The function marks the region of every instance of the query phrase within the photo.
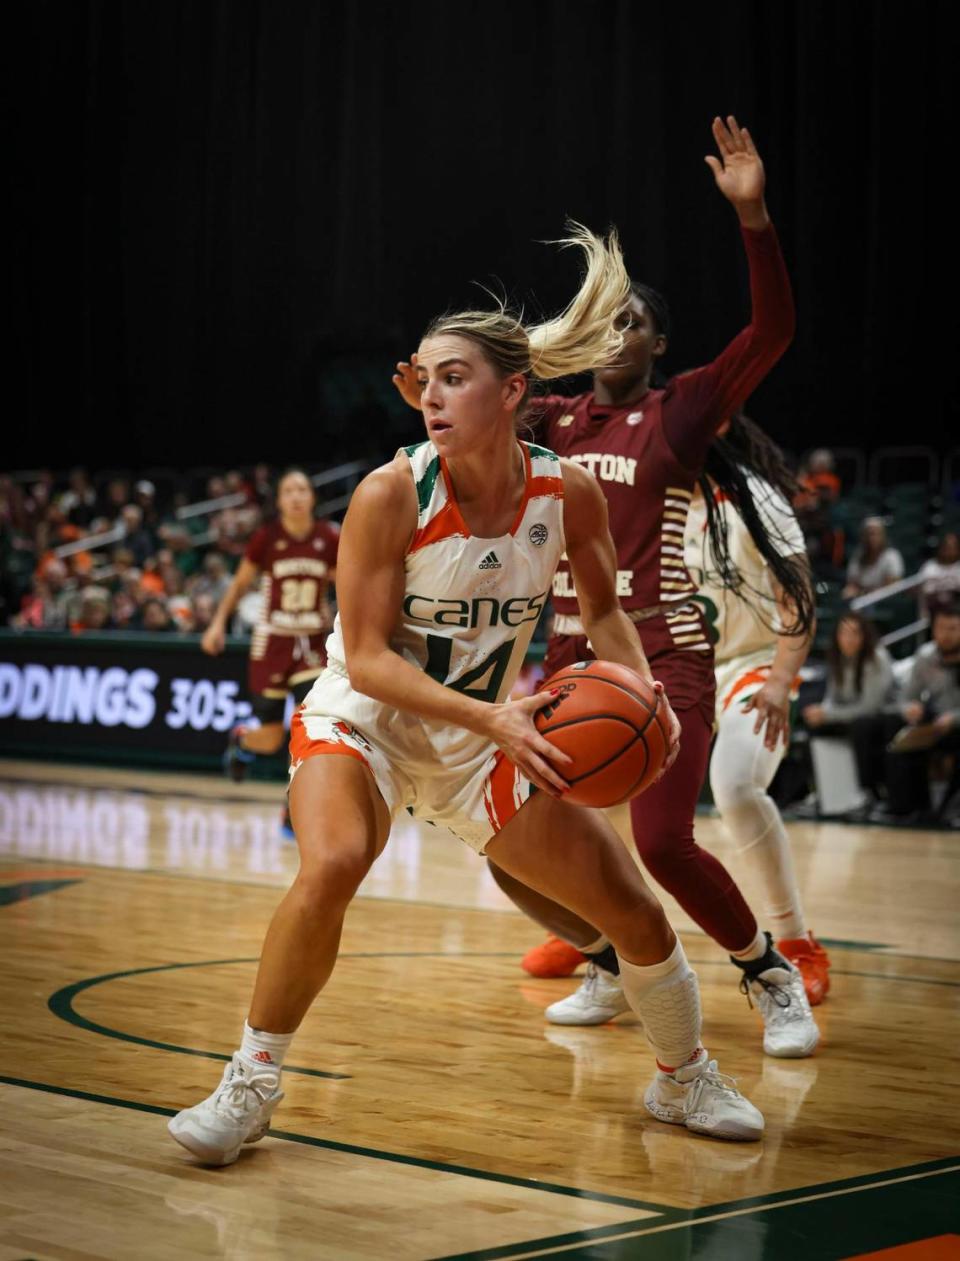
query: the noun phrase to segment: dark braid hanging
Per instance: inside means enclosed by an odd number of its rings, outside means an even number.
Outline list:
[[[712,562],[724,586],[749,603],[767,627],[782,634],[800,637],[810,634],[815,622],[815,598],[806,556],[782,556],[784,540],[771,539],[770,524],[758,510],[748,475],[752,473],[766,481],[791,504],[800,488],[781,451],[763,430],[741,412],[733,417],[728,432],[711,445],[699,484],[705,500]],[[724,519],[714,506],[714,486],[723,492],[734,504],[759,551],[796,614],[794,624],[780,628],[776,626],[776,607],[768,593],[754,590],[732,562]]]

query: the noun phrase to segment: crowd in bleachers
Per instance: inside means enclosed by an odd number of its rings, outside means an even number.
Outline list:
[[[93,481],[84,469],[75,469],[62,479],[43,469],[28,479],[0,474],[0,622],[21,630],[188,632],[202,631],[208,624],[253,531],[273,509],[273,474],[265,464],[248,471],[199,471],[190,477],[159,469],[152,477],[121,473]],[[180,515],[191,499],[218,503],[212,510]]]

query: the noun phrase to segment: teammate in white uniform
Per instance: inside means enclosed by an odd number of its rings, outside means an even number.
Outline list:
[[[759,1139],[764,1121],[701,1047],[698,983],[662,910],[602,813],[563,802],[565,756],[536,732],[532,715],[551,700],[551,693],[507,702],[560,552],[566,549],[577,584],[582,615],[599,655],[651,676],[640,642],[616,598],[616,561],[602,493],[589,473],[517,440],[514,429],[533,375],[549,379],[615,360],[623,345],[614,325],[630,287],[615,237],[604,243],[581,228],[575,234],[589,264],[580,292],[563,316],[530,330],[506,312],[470,313],[435,320],[420,346],[417,369],[429,442],[402,452],[358,486],[343,526],[339,557],[339,617],[328,649],[331,663],[308,695],[292,738],[291,808],[302,867],[268,928],[244,1038],[212,1096],[172,1118],[168,1128],[178,1141],[206,1163],[229,1164],[244,1144],[262,1138],[280,1098],[280,1069],[293,1035],[335,965],[344,911],[389,836],[392,814],[406,804],[422,817],[443,822],[511,875],[597,924],[617,949],[626,999],[639,1015],[659,1065],[643,1101],[653,1116],[712,1136]],[[676,756],[678,724],[667,706],[673,729],[671,759]]]
[[[780,812],[767,791],[789,744],[789,706],[795,698],[799,672],[809,650],[814,628],[809,613],[798,633],[797,603],[774,574],[774,564],[801,600],[801,584],[810,588],[804,538],[790,504],[781,490],[742,462],[736,468],[742,485],[740,504],[709,475],[702,480],[688,516],[685,537],[685,563],[699,586],[698,597],[715,640],[716,702],[716,736],[710,764],[710,788],[724,824],[741,855],[753,865],[762,880],[779,951],[801,971],[810,1004],[820,1004],[829,987],[829,958],[806,925],[789,842]],[[769,475],[784,483],[782,462],[771,440],[742,416],[721,432],[728,459],[712,459],[714,473],[723,478],[738,455],[767,463]],[[710,529],[704,483],[710,485],[714,528]],[[752,530],[744,515],[744,503],[751,504]],[[718,540],[724,540],[726,557],[717,557]]]

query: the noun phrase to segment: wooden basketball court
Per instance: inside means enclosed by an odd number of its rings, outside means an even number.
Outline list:
[[[166,1117],[210,1092],[238,1038],[264,927],[296,864],[295,847],[278,833],[278,786],[232,786],[219,779],[0,762],[0,927],[5,965],[0,983],[0,1260],[107,1258],[339,1258],[372,1261],[507,1261],[511,1258],[825,1259],[864,1256],[916,1261],[960,1256],[960,927],[960,835],[799,823],[790,827],[807,908],[833,959],[833,990],[817,1013],[824,1041],[809,1061],[776,1061],[762,1056],[759,1024],[721,950],[670,906],[703,987],[707,1045],[767,1117],[767,1136],[760,1144],[723,1144],[654,1122],[639,1102],[653,1065],[639,1027],[628,1019],[592,1030],[547,1026],[542,1010],[576,982],[530,980],[517,962],[540,933],[508,907],[480,860],[443,830],[401,821],[348,916],[340,964],[293,1046],[273,1133],[226,1170],[200,1168],[166,1135]],[[723,854],[745,883],[715,821],[703,819],[700,838]]]

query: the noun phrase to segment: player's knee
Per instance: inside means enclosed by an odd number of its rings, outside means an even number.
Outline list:
[[[370,868],[372,857],[363,844],[347,844],[329,845],[302,864],[295,885],[308,912],[322,913],[332,906],[344,907],[351,901]]]
[[[765,795],[764,790],[750,779],[744,776],[730,777],[712,776],[710,782],[711,792],[716,806],[722,815],[755,809],[760,798]]]

